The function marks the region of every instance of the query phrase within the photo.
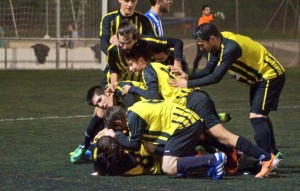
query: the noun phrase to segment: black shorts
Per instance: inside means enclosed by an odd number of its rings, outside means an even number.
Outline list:
[[[177,130],[167,141],[165,145],[165,148],[164,155],[169,156],[175,156],[180,157],[191,156],[195,154],[195,146],[197,145],[200,134],[203,132],[203,124],[200,120],[196,122],[183,130]]]
[[[215,106],[214,102],[211,98],[206,92],[202,91],[192,91],[187,97],[187,102],[186,107],[190,109],[200,116],[203,120],[205,130],[206,130],[216,125],[221,123],[218,116]]]
[[[286,80],[285,74],[280,75],[280,76],[270,80],[264,80],[253,85],[250,89],[250,105],[251,109],[250,112],[251,112],[264,115],[268,115],[268,113],[272,110],[277,110],[280,95],[282,90],[285,83],[285,78]]]

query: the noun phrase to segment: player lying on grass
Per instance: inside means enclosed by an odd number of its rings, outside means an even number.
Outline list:
[[[107,110],[105,114],[105,122],[108,130],[103,134],[116,138],[122,147],[135,151],[140,149],[142,142],[144,142],[146,147],[149,152],[155,152],[157,145],[164,145],[164,151],[162,159],[162,171],[169,175],[173,175],[184,176],[193,171],[198,171],[205,166],[211,166],[208,175],[214,179],[219,179],[223,178],[224,170],[224,165],[226,162],[226,155],[221,152],[214,154],[204,155],[199,157],[194,155],[198,139],[203,130],[203,124],[200,117],[197,114],[183,106],[168,101],[160,100],[148,100],[144,101],[140,101],[136,103],[126,111],[125,109],[119,106],[115,106]],[[124,131],[125,130],[129,130],[129,136],[119,131]]]
[[[124,107],[126,107],[130,106],[135,102],[135,98],[134,97],[130,95],[125,97],[121,95],[119,96],[118,96],[113,93],[106,92],[104,88],[103,88],[98,85],[97,85],[90,88],[87,93],[86,100],[88,104],[95,107],[95,113],[86,130],[83,142],[78,146],[76,150],[72,152],[70,159],[71,162],[74,163],[82,159],[85,153],[89,147],[95,136],[99,131],[103,130],[105,125],[103,119],[104,113],[106,110],[114,105],[120,105]]]
[[[126,56],[129,61],[130,70],[137,73],[142,72],[145,81],[146,89],[141,88],[128,85],[123,85],[123,93],[127,93],[136,94],[147,99],[157,99],[162,98],[187,107],[199,115],[203,120],[205,131],[217,139],[221,143],[231,146],[261,161],[263,165],[261,171],[255,176],[258,178],[266,177],[276,166],[279,162],[273,158],[275,158],[274,154],[267,152],[253,144],[247,139],[241,136],[237,136],[226,129],[220,121],[217,115],[216,109],[213,101],[208,94],[202,91],[192,89],[171,87],[169,84],[170,79],[177,80],[176,76],[169,73],[168,67],[158,63],[150,63],[150,54],[146,44],[138,43],[132,49]]]
[[[141,144],[141,148],[137,151],[132,151],[124,149],[116,139],[109,136],[103,136],[103,133],[107,130],[105,129],[100,132],[97,135],[94,142],[96,146],[94,153],[94,166],[95,172],[91,174],[94,176],[99,175],[146,175],[150,175],[161,174],[161,156],[154,154],[150,154],[145,148],[143,144]]]

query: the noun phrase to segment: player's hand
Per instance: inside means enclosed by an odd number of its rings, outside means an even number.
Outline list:
[[[169,85],[170,83],[170,86],[174,87],[183,88],[187,88],[187,80],[182,78],[177,79],[179,80],[170,80]]]
[[[216,18],[220,18],[224,20],[226,18],[224,13],[220,11],[219,11],[214,14]]]
[[[110,83],[112,84],[108,84],[106,89],[105,92],[105,93],[110,94],[115,92],[115,90],[117,83]]]
[[[103,134],[103,136],[109,136],[114,138],[116,135],[113,129],[107,129],[107,127]]]
[[[175,66],[169,66],[169,67],[171,74],[173,74],[178,77],[181,78],[188,80],[186,79],[188,79],[188,75],[179,67]]]
[[[110,44],[117,46],[119,46],[119,41],[117,35],[112,35],[114,36],[111,36],[110,40]]]
[[[182,69],[182,66],[181,61],[177,60],[174,60],[174,66],[179,68]]]
[[[128,93],[128,92],[131,87],[130,85],[124,85],[122,88],[122,93],[123,95]]]

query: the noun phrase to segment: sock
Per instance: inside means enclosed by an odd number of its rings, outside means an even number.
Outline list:
[[[253,127],[255,131],[255,140],[257,145],[263,149],[268,153],[272,152],[271,151],[270,133],[269,127],[268,126],[267,119],[265,118],[251,118],[250,120]]]
[[[214,154],[210,154],[208,155],[204,155],[200,157],[185,157],[178,159],[177,164],[177,170],[178,174],[185,174],[192,171],[200,169],[202,167],[207,167],[211,165],[216,163],[217,160],[215,155]]]
[[[257,146],[252,143],[247,139],[241,136],[238,137],[236,148],[241,151],[248,155],[260,160],[261,161],[267,161],[271,159],[271,155],[265,151],[261,148]]]
[[[103,130],[105,125],[103,119],[99,117],[96,115],[94,115],[89,124],[85,133],[85,137],[83,142],[82,144],[84,149],[89,147],[92,140],[99,131]]]
[[[277,148],[274,134],[272,122],[270,118],[268,116],[267,121],[270,133],[270,140],[271,148],[271,152],[275,155],[279,152]]]

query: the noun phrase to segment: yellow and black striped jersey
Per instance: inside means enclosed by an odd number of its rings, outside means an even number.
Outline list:
[[[152,24],[148,18],[146,16],[139,12],[135,11],[133,15],[128,17],[123,16],[120,12],[120,10],[116,10],[116,11],[111,12],[103,16],[101,21],[100,24],[100,33],[99,35],[101,39],[101,44],[100,42],[101,49],[106,55],[109,44],[109,38],[117,33],[119,25],[122,21],[123,20],[128,20],[132,22],[137,28],[140,34],[150,36],[157,36],[155,29],[154,29]]]
[[[129,71],[129,66],[127,61],[123,53],[122,52],[120,47],[111,45],[108,49],[107,58],[109,69],[109,73],[117,73],[119,78],[119,81],[129,80],[134,81],[141,81],[141,76],[136,76],[133,72]],[[183,47],[183,43],[181,40],[177,39],[162,37],[142,37],[143,38],[139,41],[143,41],[144,44],[146,44],[147,48],[151,49],[159,46],[159,47],[163,49],[174,48],[174,57],[181,61],[182,57]]]
[[[213,52],[209,54],[208,62],[205,68],[199,72],[189,76],[188,87],[197,87],[217,83],[225,74],[228,71],[230,75],[240,82],[246,85],[252,85],[255,83],[265,79],[272,79],[283,74],[285,70],[282,66],[266,48],[259,43],[246,36],[241,35],[228,32],[221,32],[222,36],[221,47],[220,51]]]
[[[150,143],[164,145],[167,141],[177,130],[181,130],[187,128],[193,124],[201,119],[197,114],[183,106],[168,101],[160,100],[147,100],[143,101],[139,101],[132,106],[128,108],[128,122],[129,132],[130,136],[128,142],[141,142],[141,139]]]
[[[146,86],[146,89],[141,88],[136,86],[132,86],[129,90],[129,93],[133,93],[137,94],[146,99],[162,99],[166,100],[185,106],[187,101],[186,99],[188,95],[194,89],[171,87],[168,82],[172,79],[177,79],[177,77],[169,72],[168,66],[166,66],[160,63],[154,62],[152,62],[147,65],[144,69],[142,73],[143,73],[143,80]]]

